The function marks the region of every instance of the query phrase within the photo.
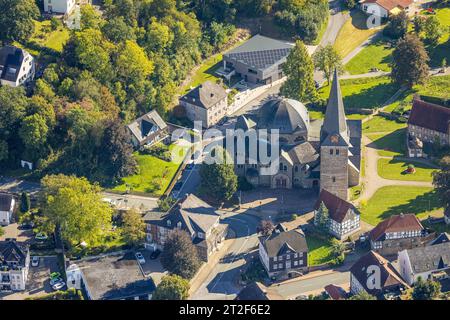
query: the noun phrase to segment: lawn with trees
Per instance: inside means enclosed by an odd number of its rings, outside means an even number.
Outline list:
[[[190,289],[189,281],[177,275],[165,275],[161,280],[152,296],[152,300],[186,300],[189,296],[189,287]]]
[[[392,56],[391,56],[393,49],[392,47],[387,45],[385,41],[379,40],[371,44],[366,47],[353,58],[345,65],[345,70],[354,75],[367,73],[371,71],[371,69],[376,68],[382,71],[388,72],[391,70],[390,65],[392,61]]]
[[[430,187],[402,186],[387,186],[378,189],[371,199],[368,200],[367,204],[360,209],[361,213],[361,219],[366,222],[374,226],[383,220],[393,215],[404,213],[413,213],[420,219],[426,218],[430,215],[437,215],[442,214],[442,205],[439,201],[437,193]]]
[[[401,160],[394,158],[392,159],[382,158],[378,160],[378,173],[380,177],[387,179],[394,180],[411,181],[415,181],[432,182],[432,173],[437,169],[421,163],[413,161],[407,161]],[[409,165],[414,165],[414,173],[406,173]]]
[[[334,258],[333,253],[333,248],[331,238],[325,238],[312,234],[307,234],[306,238],[308,247],[308,266],[314,266],[332,262]]]

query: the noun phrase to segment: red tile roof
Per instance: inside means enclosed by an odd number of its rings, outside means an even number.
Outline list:
[[[329,214],[330,218],[339,223],[342,223],[345,219],[349,209],[353,209],[356,213],[357,212],[356,208],[352,204],[341,198],[331,193],[324,189],[321,190],[318,200],[316,202],[314,209],[318,210],[322,202],[324,203],[325,207],[329,210]]]
[[[328,294],[333,300],[345,300],[346,298],[346,294],[345,290],[341,287],[337,286],[333,284],[331,284],[324,287],[325,290]]]
[[[420,231],[424,229],[422,225],[418,219],[414,214],[402,214],[400,215],[395,215],[388,218],[379,223],[375,228],[371,230],[370,235],[370,239],[373,241],[380,241],[386,233],[408,231]]]
[[[409,117],[408,124],[410,124],[440,132],[445,133],[449,133],[450,119],[450,108],[431,103],[415,98],[413,101],[412,109]]]
[[[389,11],[397,7],[404,8],[402,9],[409,7],[413,2],[413,0],[367,0],[363,2],[366,3],[375,3],[387,10]]]

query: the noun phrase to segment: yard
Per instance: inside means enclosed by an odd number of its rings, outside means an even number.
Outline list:
[[[366,24],[367,16],[357,8],[351,12],[351,17],[343,26],[339,32],[334,46],[338,53],[344,58],[372,35],[376,33],[380,29],[368,29]]]
[[[307,234],[306,237],[309,253],[308,251],[308,266],[314,266],[323,264],[331,262],[333,259],[332,246],[330,240],[325,240],[310,234]]]
[[[372,140],[378,150],[378,154],[381,156],[390,157],[404,155],[406,150],[405,146],[406,140],[405,142],[406,136],[406,129],[400,129],[395,131],[375,134],[367,134],[367,137]]]
[[[134,175],[129,176],[122,179],[122,183],[113,188],[113,191],[125,192],[128,188],[131,191],[147,193],[157,196],[161,196],[168,187],[176,172],[180,164],[169,161],[165,161],[152,155],[135,152],[134,155],[138,164],[138,173]]]
[[[197,70],[191,78],[189,83],[181,89],[181,94],[185,94],[192,88],[196,87],[201,84],[208,80],[214,82],[215,82],[221,79],[213,73],[221,66],[222,54],[220,53],[212,56],[205,60],[201,66]]]
[[[446,8],[435,8],[436,16],[439,21],[444,32],[442,36],[439,41],[438,45],[435,47],[428,47],[427,49],[429,52],[430,60],[431,58],[430,65],[433,67],[440,67],[443,57],[450,61],[450,8]]]
[[[390,98],[391,98],[398,89],[397,85],[393,84],[388,77],[375,77],[371,78],[365,78],[341,80],[340,83],[345,107],[355,109],[373,109],[381,106]],[[329,84],[319,89],[320,98],[327,99],[329,95],[330,88]]]
[[[375,116],[370,120],[368,121],[363,124],[363,132],[366,134],[371,133],[375,133],[390,132],[405,128],[406,128],[406,123],[399,122],[394,120],[390,120],[384,117],[380,116]]]
[[[378,160],[378,174],[383,178],[393,180],[416,181],[432,182],[432,172],[436,170],[436,169],[424,164],[418,162],[410,161],[406,162],[394,158],[390,159],[383,158]],[[415,173],[404,173],[408,166],[410,164],[414,165],[415,169]]]
[[[442,209],[437,196],[433,189],[434,188],[409,186],[387,186],[379,189],[363,208],[361,208],[361,219],[366,222],[372,225],[376,225],[381,221],[393,215],[404,213],[410,213],[414,214],[420,219],[426,218],[429,215],[437,215],[442,213]]]
[[[378,41],[369,45],[360,52],[352,59],[345,65],[345,70],[352,74],[352,75],[368,73],[372,68],[376,68],[383,71],[390,72],[390,67],[389,65],[392,60],[391,54],[394,48],[389,48],[383,40]]]

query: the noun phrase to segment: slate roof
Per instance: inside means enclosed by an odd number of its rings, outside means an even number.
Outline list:
[[[11,194],[4,193],[0,193],[0,211],[9,211],[11,208],[11,204],[13,200],[13,195]]]
[[[288,152],[290,158],[295,162],[293,163],[307,164],[315,161],[319,159],[319,155],[315,148],[308,142],[304,142],[299,144],[298,144],[291,148]]]
[[[93,300],[117,300],[142,295],[147,295],[151,293],[155,290],[155,285],[152,279],[143,275],[137,260],[131,251],[126,253],[116,254],[99,257],[91,259],[91,258],[77,262],[77,265],[83,274],[85,280]]]
[[[323,140],[322,144],[326,145],[330,145],[331,142],[334,145],[339,145],[348,144],[349,141],[347,129],[347,123],[344,108],[343,100],[339,82],[338,73],[335,69],[332,85],[330,92],[323,124],[321,130],[321,140]],[[330,137],[338,135],[340,140],[335,142],[332,138]]]
[[[443,243],[450,242],[450,234],[444,232],[442,233],[441,233],[434,239],[427,244],[428,245],[435,245]]]
[[[279,134],[289,134],[299,130],[309,132],[309,123],[310,125],[309,113],[305,106],[300,102],[292,99],[282,98],[277,98],[267,102],[260,108],[258,118],[258,127],[268,129],[279,129]]]
[[[450,121],[450,108],[427,102],[421,100],[417,98],[413,99],[412,109],[408,120],[408,124],[414,125],[436,131],[444,133],[449,133]]]
[[[260,241],[261,241],[269,257],[272,257],[284,254],[288,249],[294,252],[308,252],[308,248],[307,244],[306,239],[303,233],[300,229],[295,229],[288,231],[284,232],[274,231],[270,236],[264,237],[260,237]]]
[[[375,3],[387,10],[389,11],[397,7],[405,8],[410,6],[413,2],[413,0],[365,0],[364,3]]]
[[[412,270],[415,274],[449,267],[450,263],[450,242],[443,243],[430,246],[414,248],[406,251],[411,264]]]
[[[235,129],[241,129],[245,131],[250,129],[255,128],[256,124],[253,120],[244,115],[242,115],[238,117],[236,121]]]
[[[362,129],[362,120],[347,120],[347,125],[349,133],[350,144],[349,151],[352,154],[348,157],[350,161],[359,171],[361,166],[361,151]]]
[[[13,262],[16,262],[18,266],[25,267],[26,259],[29,250],[29,246],[24,243],[17,242],[14,240],[9,240],[5,241],[0,241],[0,266],[7,265]]]
[[[225,89],[221,85],[214,83],[210,81],[207,81],[193,89],[179,99],[200,107],[206,109],[210,108],[223,99],[227,98],[227,94]]]
[[[272,288],[267,287],[259,282],[253,282],[242,289],[236,297],[235,300],[285,300],[282,296],[277,293],[277,291]]]
[[[153,110],[148,113],[138,118],[128,125],[127,126],[136,139],[142,144],[152,135],[149,135],[152,131],[152,129],[155,129],[154,133],[155,132],[166,129],[167,125],[164,121],[160,116],[156,110]]]
[[[324,189],[322,189],[319,196],[318,200],[316,201],[314,209],[318,210],[322,202],[323,202],[325,206],[329,211],[329,217],[336,222],[341,223],[347,220],[355,218],[355,213],[359,213],[355,206],[347,201],[331,193]],[[352,209],[354,213],[348,211]]]
[[[377,296],[385,290],[399,286],[408,287],[408,286],[401,277],[399,273],[395,269],[386,259],[374,251],[370,251],[359,259],[353,265],[350,269],[351,274],[352,274],[369,294]],[[380,274],[381,278],[380,281],[381,289],[369,289],[367,285],[368,280],[370,275],[368,275],[367,268],[370,266],[378,266],[380,269]]]
[[[289,55],[290,51],[294,45],[259,35],[256,35],[240,46],[224,54],[224,57],[243,63],[249,67],[257,70],[264,71]]]
[[[414,214],[401,214],[399,215],[394,215],[386,219],[381,222],[373,229],[371,231],[369,236],[372,241],[383,241],[386,233],[408,231],[423,231],[424,228],[418,219]]]
[[[7,45],[0,48],[0,78],[9,81],[16,82],[18,76],[26,53],[23,49],[12,46]]]

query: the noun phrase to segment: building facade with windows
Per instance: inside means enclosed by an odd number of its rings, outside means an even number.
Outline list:
[[[25,291],[30,262],[30,256],[29,247],[27,244],[20,242],[16,242],[15,239],[9,239],[5,241],[0,241],[0,291]]]
[[[70,14],[73,10],[74,9],[76,4],[76,0],[43,0],[44,8],[44,12],[52,14],[54,13],[61,14]]]
[[[0,193],[0,226],[6,226],[10,224],[12,220],[16,203],[13,195],[8,193]]]
[[[13,87],[18,87],[33,80],[35,75],[35,61],[33,56],[23,49],[11,45],[7,45],[0,48],[0,81],[1,85],[7,85]]]

